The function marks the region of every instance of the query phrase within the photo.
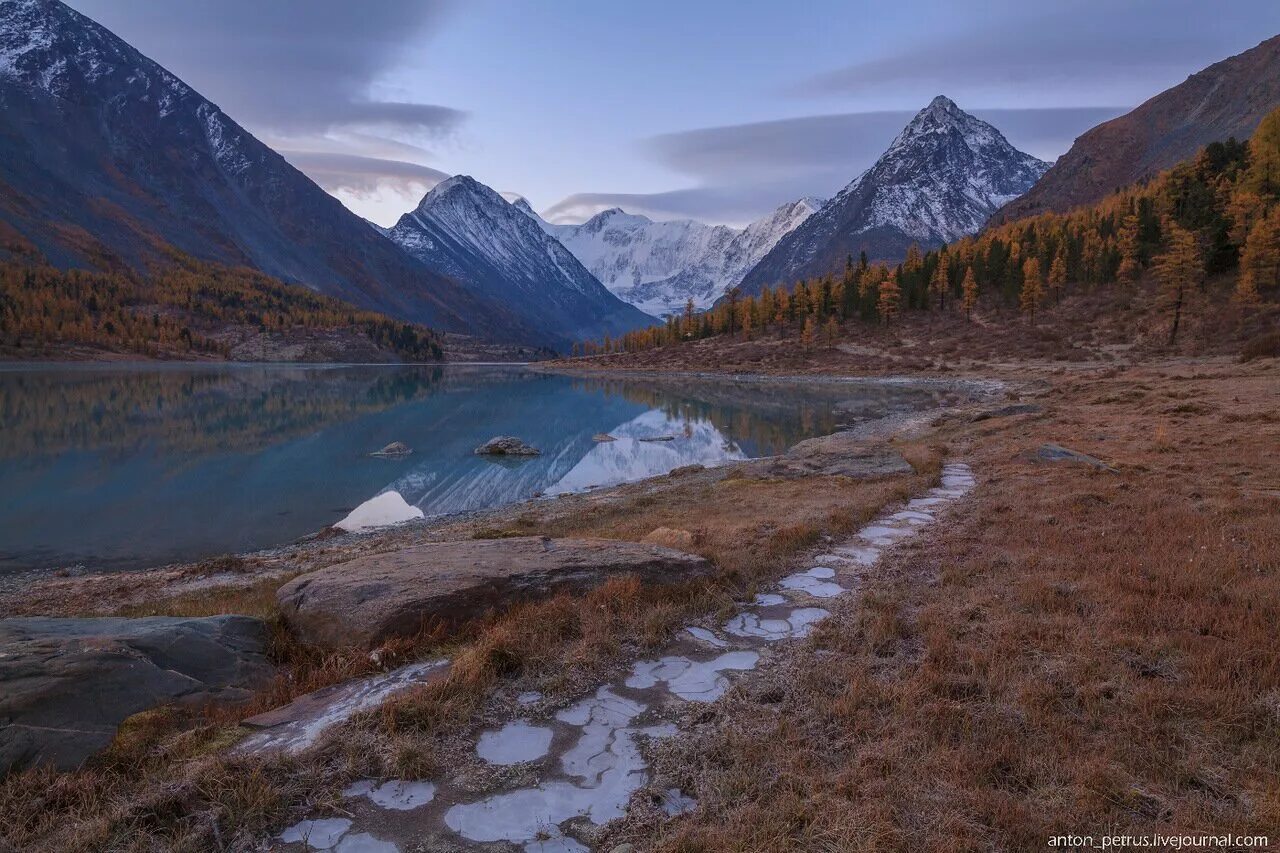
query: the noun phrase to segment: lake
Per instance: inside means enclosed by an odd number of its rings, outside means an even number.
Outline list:
[[[0,575],[72,566],[91,571],[151,566],[282,545],[341,521],[379,495],[415,508],[428,517],[495,507],[512,502],[631,481],[695,463],[709,465],[778,453],[801,440],[849,425],[932,408],[954,401],[956,393],[941,385],[885,382],[793,382],[714,378],[594,378],[560,375],[517,366],[130,365],[0,367]],[[495,435],[516,435],[543,452],[535,458],[506,460],[475,456],[473,448]],[[369,454],[396,440],[413,448],[409,456],[382,459]],[[611,434],[616,441],[596,442],[595,434]]]

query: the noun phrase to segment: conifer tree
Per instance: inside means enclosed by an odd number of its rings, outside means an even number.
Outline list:
[[[962,286],[962,306],[965,313],[966,320],[970,319],[972,309],[976,306],[978,295],[978,287],[976,278],[972,265],[966,269],[966,271]]]
[[[1240,264],[1241,270],[1236,289],[1236,299],[1247,304],[1257,302],[1262,291],[1274,288],[1280,283],[1280,208],[1276,208],[1269,214],[1258,219],[1250,230],[1241,255]]]
[[[887,325],[898,315],[901,295],[898,273],[895,269],[889,272],[887,276],[879,285],[879,294],[877,304],[877,310],[883,322]]]
[[[1204,278],[1204,262],[1202,250],[1195,234],[1170,219],[1164,223],[1164,229],[1169,236],[1167,249],[1155,260],[1155,272],[1160,284],[1158,295],[1158,306],[1172,313],[1169,344],[1175,343],[1183,313],[1197,292]]]
[[[831,315],[824,325],[823,332],[825,342],[829,345],[833,345],[839,336],[840,325],[835,315]]]
[[[817,334],[817,325],[814,315],[810,314],[806,319],[802,331],[801,338],[801,342],[804,347],[809,348],[813,346],[816,340]]]
[[[1023,265],[1023,278],[1019,302],[1022,311],[1028,314],[1031,326],[1035,326],[1036,312],[1043,300],[1044,294],[1044,286],[1042,281],[1039,261],[1035,258],[1027,258]]]
[[[1059,304],[1066,284],[1068,275],[1065,255],[1063,251],[1059,251],[1051,265],[1048,280],[1055,304]]]
[[[931,294],[937,298],[939,310],[945,310],[946,293],[949,286],[949,280],[947,266],[947,257],[944,249],[940,256],[929,286]]]
[[[1139,220],[1136,214],[1129,214],[1123,219],[1118,237],[1118,242],[1121,259],[1117,275],[1118,282],[1126,285],[1135,283],[1141,271],[1139,251]]]

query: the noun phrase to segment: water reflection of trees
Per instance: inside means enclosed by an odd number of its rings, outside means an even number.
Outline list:
[[[42,370],[0,373],[0,459],[86,450],[126,455],[144,446],[190,453],[233,450],[261,446],[311,432],[338,421],[421,398],[440,385],[444,371],[439,367],[345,369],[253,368],[171,369]]]
[[[955,390],[928,386],[874,382],[862,383],[792,383],[723,379],[705,380],[697,378],[668,379],[631,377],[616,379],[576,379],[575,388],[616,396],[660,411],[675,420],[707,420],[753,455],[778,454],[804,438],[831,433],[850,423],[888,415],[929,409],[954,401],[959,394]]]

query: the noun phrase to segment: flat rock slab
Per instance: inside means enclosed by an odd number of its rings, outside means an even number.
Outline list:
[[[1035,457],[1038,461],[1059,462],[1064,461],[1086,464],[1097,469],[1114,473],[1118,470],[1106,462],[1093,456],[1052,443],[1047,443],[1037,449]]]
[[[177,701],[234,700],[247,698],[250,690],[266,683],[275,671],[267,658],[268,627],[260,619],[231,615],[195,618],[64,618],[20,617],[0,620],[0,776],[12,769],[45,762],[68,770],[109,745],[120,724],[131,715]]]
[[[1037,404],[1019,403],[978,411],[971,416],[971,421],[976,422],[997,418],[1010,417],[1028,414],[1040,414],[1044,409]]]
[[[713,568],[706,559],[658,545],[599,539],[559,539],[523,537],[424,544],[389,553],[365,556],[300,576],[280,588],[277,599],[283,616],[299,638],[308,643],[333,648],[357,645],[372,647],[394,636],[414,636],[426,627],[454,626],[518,602],[543,599],[561,591],[583,592],[614,577],[632,575],[647,583],[673,583],[711,575]]]
[[[850,432],[839,432],[831,435],[807,440],[792,447],[787,454],[770,461],[770,473],[804,475],[809,474],[866,478],[910,474],[913,470],[909,462],[895,449],[882,445],[868,445],[865,439]]]

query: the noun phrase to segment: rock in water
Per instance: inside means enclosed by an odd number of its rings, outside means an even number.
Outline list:
[[[456,625],[518,602],[545,598],[562,591],[583,592],[614,577],[632,575],[647,583],[675,583],[712,574],[712,565],[703,558],[660,546],[600,539],[548,539],[541,536],[424,544],[389,553],[365,556],[300,576],[281,587],[277,597],[284,618],[302,641],[322,646],[341,647],[356,644],[372,647],[393,636],[414,636],[426,626]]]
[[[269,630],[261,619],[229,615],[197,618],[59,618],[27,617],[0,619],[0,774],[29,765],[46,763],[70,770],[110,744],[119,725],[131,715],[176,701],[234,700],[248,698],[250,690],[265,684],[274,672],[265,654]]]
[[[540,455],[540,451],[530,446],[519,438],[511,436],[498,436],[491,439],[475,449],[475,455],[494,455],[529,456]]]
[[[409,455],[413,452],[411,448],[402,442],[396,441],[387,445],[380,450],[372,453],[369,455],[380,457],[396,457]]]

